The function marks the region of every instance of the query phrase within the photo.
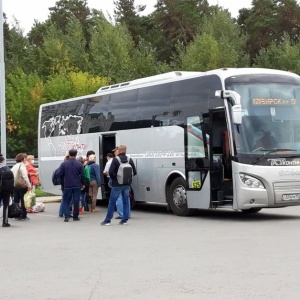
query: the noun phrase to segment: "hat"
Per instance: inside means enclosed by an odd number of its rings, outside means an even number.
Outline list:
[[[117,150],[118,150],[118,146],[116,147],[111,151],[114,152]]]

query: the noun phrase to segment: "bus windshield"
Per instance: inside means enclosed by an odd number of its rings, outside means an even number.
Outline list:
[[[290,154],[294,156],[300,154],[300,82],[286,83],[277,82],[273,83],[259,82],[245,82],[242,84],[229,84],[226,88],[236,91],[241,95],[242,115],[242,124],[236,127],[235,141],[238,154],[257,154],[261,155],[264,151],[275,149],[291,149],[291,151],[283,151],[285,156]],[[273,151],[271,155],[284,155],[279,151]]]

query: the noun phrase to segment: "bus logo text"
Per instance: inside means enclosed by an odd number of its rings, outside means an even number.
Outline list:
[[[269,159],[267,160],[271,162],[271,166],[298,166],[300,165],[300,161],[296,160],[298,161],[288,161],[284,158],[278,158],[274,159]]]

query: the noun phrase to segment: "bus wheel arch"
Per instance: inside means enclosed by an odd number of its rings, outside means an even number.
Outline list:
[[[166,186],[166,195],[168,207],[172,210],[175,215],[182,216],[187,216],[191,214],[191,210],[188,207],[187,203],[186,186],[186,182],[184,178],[178,174],[173,174],[168,178]]]

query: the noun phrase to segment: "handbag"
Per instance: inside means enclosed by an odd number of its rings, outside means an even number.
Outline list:
[[[27,185],[25,180],[22,176],[21,172],[20,171],[21,163],[20,165],[16,175],[15,182],[14,184],[16,188],[21,189],[27,188]]]
[[[20,218],[22,214],[22,210],[18,203],[11,203],[13,204],[9,205],[8,210],[8,218]]]
[[[27,192],[24,196],[24,200],[25,208],[31,208],[36,205],[36,194],[31,190]]]

